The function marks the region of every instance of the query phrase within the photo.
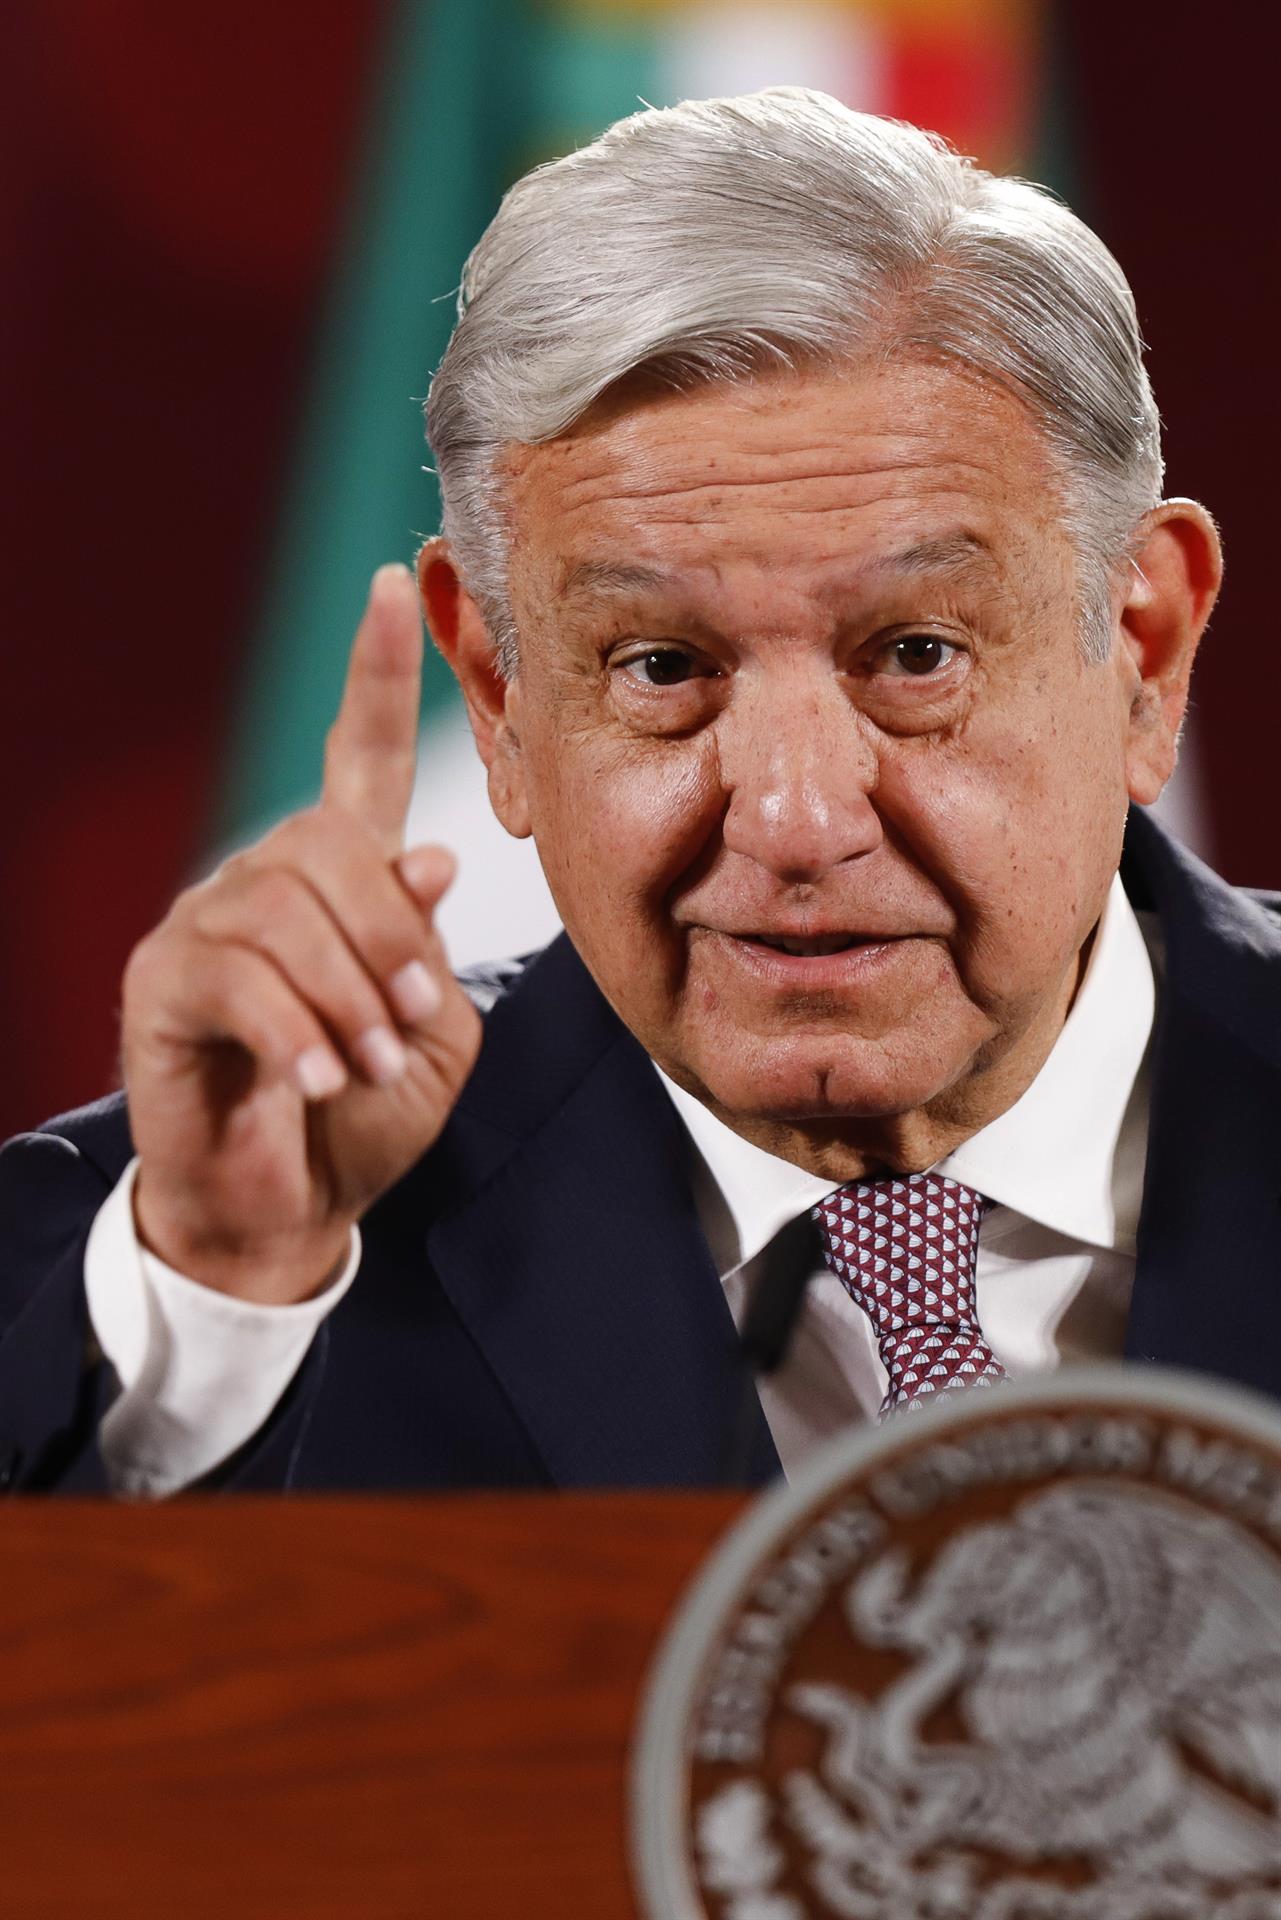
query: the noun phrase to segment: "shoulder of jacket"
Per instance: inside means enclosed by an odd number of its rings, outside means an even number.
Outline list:
[[[115,1184],[134,1153],[124,1095],[117,1092],[76,1110],[58,1115],[27,1133],[21,1133],[5,1143],[1,1157],[8,1177],[20,1183],[25,1180],[55,1180],[71,1171],[77,1163],[92,1185],[102,1181],[108,1190]]]

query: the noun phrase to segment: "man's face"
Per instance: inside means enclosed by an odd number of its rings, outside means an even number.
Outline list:
[[[929,1158],[1018,1097],[1047,1054],[1075,989],[1080,951],[1098,918],[1119,854],[1127,797],[1124,747],[1134,679],[1123,656],[1091,665],[1079,651],[1072,554],[1042,437],[1017,401],[936,365],[901,363],[877,369],[771,377],[747,385],[635,396],[556,441],[511,455],[512,595],[522,666],[506,697],[519,785],[551,889],[573,941],[620,1017],[667,1072],[746,1133],[779,1151],[803,1137],[811,1164],[846,1177],[865,1160]]]

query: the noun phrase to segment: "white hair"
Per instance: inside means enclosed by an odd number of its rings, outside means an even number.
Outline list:
[[[624,118],[586,148],[531,172],[513,186],[464,268],[457,325],[432,385],[425,416],[443,493],[443,529],[508,675],[517,669],[517,638],[510,609],[501,456],[510,443],[541,443],[567,431],[615,382],[642,371],[679,386],[754,376],[766,369],[910,354],[944,358],[1018,395],[1044,433],[1058,472],[1064,524],[1077,549],[1080,629],[1086,653],[1099,660],[1110,652],[1110,588],[1139,519],[1159,498],[1162,473],[1159,420],[1145,369],[1133,297],[1116,260],[1090,229],[1042,188],[990,174],[916,127],[850,110],[822,92],[780,87],[744,97],[689,102]]]

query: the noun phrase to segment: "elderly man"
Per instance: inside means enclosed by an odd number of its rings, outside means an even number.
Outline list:
[[[1161,499],[1158,425],[1127,283],[1099,240],[1051,198],[962,162],[924,134],[788,90],[640,114],[513,188],[466,269],[460,319],[427,407],[445,502],[444,536],[375,580],[327,757],[323,800],[183,896],[133,956],[123,989],[126,1094],[12,1143],[1,1159],[0,1461],[12,1485],[120,1488],[700,1484],[720,1476],[747,1383],[746,1478],[790,1468],[826,1435],[940,1392],[1085,1357],[1171,1361],[1281,1392],[1281,944],[1276,905],[1223,886],[1139,813],[1171,774],[1193,656],[1219,585],[1218,540],[1200,506]],[[534,839],[567,932],[544,952],[459,984],[432,929],[450,858],[401,844],[417,716],[418,604],[460,683],[502,824]],[[806,1298],[788,1361],[754,1399],[734,1329],[763,1273]]]

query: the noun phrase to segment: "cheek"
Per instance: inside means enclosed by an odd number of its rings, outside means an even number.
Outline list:
[[[533,832],[548,881],[568,929],[579,944],[596,945],[607,924],[620,925],[656,915],[683,874],[696,862],[717,827],[722,809],[714,756],[703,742],[622,742],[596,732],[579,736],[562,734],[526,768]]]
[[[1119,859],[1125,812],[1123,773],[1112,738],[1087,713],[1076,716],[1070,728],[1051,713],[1035,724],[994,726],[964,742],[901,755],[885,764],[879,791],[882,809],[913,860],[946,897],[957,919],[956,960],[968,988],[979,1003],[991,1005],[1033,994],[1060,975],[1094,923]]]

